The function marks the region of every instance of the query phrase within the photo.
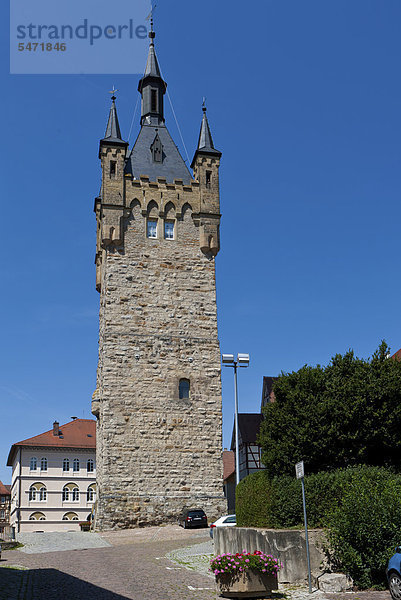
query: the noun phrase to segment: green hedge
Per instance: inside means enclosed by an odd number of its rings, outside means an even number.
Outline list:
[[[328,536],[331,549],[328,553],[334,570],[345,572],[351,576],[357,586],[363,588],[385,584],[385,567],[397,544],[401,544],[401,475],[385,468],[362,466],[314,474],[305,477],[305,490],[309,527],[326,527],[329,531]],[[288,528],[303,526],[303,515],[301,485],[294,477],[283,476],[268,480],[265,470],[246,477],[237,487],[236,500],[237,525],[251,527]]]

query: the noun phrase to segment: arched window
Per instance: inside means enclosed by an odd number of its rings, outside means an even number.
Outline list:
[[[94,463],[93,459],[88,459],[87,462],[87,472],[94,472]]]
[[[79,489],[77,485],[77,484],[71,482],[65,485],[62,492],[62,498],[63,502],[78,502],[79,500]]]
[[[29,520],[31,521],[38,520],[46,520],[46,519],[45,515],[41,512],[34,512],[29,516]]]
[[[185,399],[190,397],[190,381],[187,379],[180,379],[179,384],[179,398],[181,399]]]
[[[69,520],[74,521],[78,521],[78,515],[74,512],[66,512],[62,518],[63,521],[67,521]]]
[[[47,464],[47,459],[46,457],[42,457],[41,460],[41,468],[40,466],[41,471],[47,471],[47,467],[48,463]]]
[[[29,489],[29,501],[46,501],[47,499],[47,492],[46,488],[43,483],[39,482],[35,482],[37,483],[32,484]]]
[[[88,487],[87,492],[87,502],[94,502],[96,498],[96,484],[92,484]]]
[[[63,463],[63,472],[68,472],[69,470],[69,460],[68,458],[64,458]]]
[[[73,470],[74,472],[78,472],[79,470],[79,459],[77,458],[76,457],[73,461]]]
[[[30,470],[32,471],[37,470],[37,458],[35,457],[31,457],[30,462]]]

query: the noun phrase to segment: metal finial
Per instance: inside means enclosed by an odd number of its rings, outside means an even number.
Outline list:
[[[116,100],[116,96],[114,95],[118,92],[118,88],[117,90],[113,84],[113,89],[108,93],[112,94],[112,98],[111,96],[112,101],[115,101]]]
[[[146,16],[146,20],[150,20],[150,30],[148,35],[151,40],[151,45],[153,42],[154,37],[155,39],[155,33],[153,27],[153,17],[154,9],[155,11],[157,5],[156,4],[152,4],[151,6],[151,10],[147,17]]]
[[[202,106],[203,113],[204,111],[205,113],[207,109],[206,108],[206,97],[203,97]]]

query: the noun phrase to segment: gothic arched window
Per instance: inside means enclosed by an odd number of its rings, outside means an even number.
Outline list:
[[[182,399],[186,399],[190,397],[190,383],[189,379],[184,379],[184,378],[179,380],[179,398]]]

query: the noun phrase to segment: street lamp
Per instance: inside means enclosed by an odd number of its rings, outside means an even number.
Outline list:
[[[238,440],[239,436],[238,431],[238,397],[237,374],[237,367],[248,367],[250,359],[249,354],[239,353],[237,355],[237,360],[235,360],[233,354],[222,354],[222,362],[225,367],[232,367],[234,370],[234,379],[235,401],[235,454],[236,476],[236,486],[239,482],[239,444]]]

